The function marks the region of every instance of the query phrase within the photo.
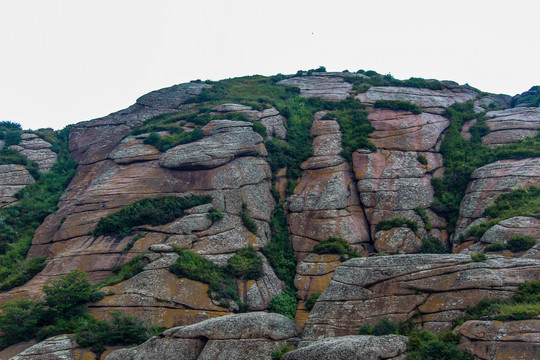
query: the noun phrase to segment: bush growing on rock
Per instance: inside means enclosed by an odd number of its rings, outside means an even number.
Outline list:
[[[286,291],[273,297],[270,302],[270,306],[269,311],[280,314],[288,317],[293,320],[295,319],[296,310],[298,305],[295,292],[290,291]]]
[[[374,104],[374,108],[380,108],[394,110],[399,110],[406,111],[410,112],[414,114],[422,114],[422,108],[417,105],[407,101],[397,100],[377,100]]]
[[[433,237],[427,237],[422,239],[420,249],[420,253],[435,254],[439,254],[448,253],[448,251],[441,241],[440,239]]]
[[[512,252],[516,252],[525,251],[531,248],[536,244],[536,240],[530,236],[521,235],[517,235],[510,238],[507,243],[508,247]]]
[[[251,232],[256,235],[258,231],[257,226],[255,222],[251,217],[248,211],[246,203],[242,203],[242,220],[245,227]]]
[[[306,301],[305,306],[308,311],[311,311],[313,308],[317,300],[320,296],[323,293],[319,292],[314,292]]]
[[[352,248],[348,242],[341,238],[335,237],[331,237],[327,240],[321,242],[314,246],[313,253],[320,254],[339,254],[342,261],[350,258],[363,257],[356,249]]]
[[[383,230],[389,230],[393,228],[404,227],[408,227],[416,234],[418,227],[418,222],[404,218],[398,217],[393,218],[384,220],[380,222],[376,225],[376,232]]]
[[[261,259],[252,247],[245,247],[238,250],[236,254],[229,258],[227,262],[227,267],[229,271],[235,278],[243,280],[248,280],[252,279],[255,280],[259,279],[262,275],[262,269],[263,263]]]

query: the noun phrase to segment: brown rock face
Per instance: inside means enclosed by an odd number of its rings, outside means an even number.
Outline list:
[[[46,174],[53,166],[57,158],[57,154],[49,149],[53,146],[34,134],[26,133],[21,135],[21,140],[19,144],[10,146],[10,148],[17,151],[29,160],[37,163],[39,171]]]
[[[431,178],[438,175],[442,170],[443,160],[438,151],[438,146],[442,132],[448,127],[449,121],[442,116],[424,113],[417,115],[402,111],[382,110],[376,109],[369,116],[375,129],[370,137],[377,146],[376,152],[360,151],[353,153],[353,162],[355,175],[358,180],[358,190],[361,202],[365,209],[366,215],[371,227],[371,233],[377,251],[389,251],[416,252],[420,241],[414,234],[409,234],[407,230],[393,230],[392,234],[385,234],[385,230],[376,234],[376,225],[383,220],[399,217],[416,221],[419,225],[419,236],[433,236],[446,241],[446,233],[442,229],[445,225],[444,221],[428,208],[433,200],[433,189],[431,185]],[[413,210],[418,207],[425,208],[432,227],[430,231],[424,230],[424,223],[421,217]],[[427,164],[419,163],[422,157],[426,160]]]
[[[34,178],[30,174],[23,165],[0,165],[0,208],[8,206],[16,202],[17,200],[14,196],[16,193],[30,184],[35,182]]]
[[[528,320],[503,322],[497,321],[469,321],[463,324],[458,330],[461,337],[460,344],[460,348],[473,354],[476,359],[497,360],[540,359],[540,320],[534,319]]]
[[[154,337],[142,344],[134,348],[119,350],[112,353],[105,359],[110,360],[137,360],[200,359],[271,359],[270,353],[277,349],[299,334],[299,330],[291,320],[282,315],[258,312],[232,315],[208,320],[193,325],[167,330],[158,337]]]
[[[299,87],[301,91],[300,95],[304,97],[316,97],[324,100],[339,101],[343,100],[349,95],[352,88],[352,84],[344,81],[343,76],[333,75],[335,74],[322,74],[290,78],[278,82],[278,84]]]
[[[469,226],[473,225],[473,221],[481,218],[485,209],[494,202],[499,195],[509,192],[517,188],[523,188],[528,186],[540,184],[540,158],[530,158],[532,159],[498,161],[484,166],[474,171],[471,176],[472,181],[468,185],[466,192],[460,206],[460,215],[457,224],[454,238],[454,242],[456,242],[460,234],[464,234]]]
[[[537,280],[540,275],[540,261],[529,259],[508,259],[501,257],[491,257],[483,262],[473,262],[469,255],[440,255],[415,254],[351,259],[337,269],[328,287],[318,300],[310,314],[304,328],[303,336],[306,340],[355,334],[362,324],[375,322],[384,317],[399,321],[407,320],[417,313],[421,316],[417,319],[426,330],[438,333],[450,329],[452,320],[462,314],[467,307],[474,305],[484,298],[510,297],[522,282]]]
[[[531,108],[522,107],[496,111],[491,111],[486,114],[486,123],[490,129],[490,133],[483,137],[482,143],[491,147],[495,147],[510,144],[518,141],[528,136],[535,136],[540,128],[540,108]]]
[[[442,90],[433,90],[417,88],[401,87],[371,87],[367,92],[356,96],[363,104],[372,105],[378,100],[386,99],[391,100],[397,100],[408,101],[421,107],[423,111],[438,114],[442,114],[446,108],[457,102],[464,102],[476,98],[479,92],[473,88],[465,86],[452,86]]]

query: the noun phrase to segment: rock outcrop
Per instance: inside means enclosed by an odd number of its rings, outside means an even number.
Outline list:
[[[39,171],[46,174],[53,166],[57,158],[57,154],[51,150],[52,145],[34,134],[30,133],[23,133],[21,136],[21,140],[19,144],[10,146],[9,148],[17,151],[29,160],[36,162]]]
[[[74,335],[59,335],[47,339],[26,349],[10,359],[11,360],[72,360],[85,359],[92,360],[97,359],[96,355],[86,348],[82,348],[76,343]]]
[[[482,138],[482,143],[491,147],[495,147],[514,143],[526,137],[535,136],[540,128],[540,108],[532,108],[521,107],[495,111],[491,111],[486,114],[486,125],[490,128],[490,132]]]
[[[540,157],[520,160],[504,160],[495,162],[484,166],[475,170],[471,175],[472,180],[467,187],[466,193],[460,205],[460,215],[456,227],[454,242],[457,242],[459,235],[464,234],[469,226],[475,221],[482,218],[484,210],[495,201],[498,196],[511,191],[517,188],[524,188],[528,186],[540,184]]]
[[[468,306],[473,306],[484,298],[510,297],[522,282],[538,280],[540,273],[540,261],[531,259],[507,259],[503,257],[491,256],[485,262],[473,262],[469,255],[446,255],[414,254],[351,259],[338,268],[324,293],[319,297],[304,326],[303,339],[307,340],[356,334],[360,326],[367,323],[373,324],[382,318],[389,318],[395,321],[402,321],[413,318],[427,330],[438,333],[451,329],[451,320],[462,315]]]
[[[30,184],[35,182],[35,180],[23,165],[18,165],[14,164],[12,165],[0,165],[0,208],[11,205],[17,201],[15,194]]]
[[[536,359],[540,358],[540,320],[536,319],[531,320],[513,321],[504,322],[498,321],[468,321],[459,327],[458,331],[461,338],[459,347],[473,354],[475,359],[488,360],[507,360],[530,359]]]
[[[316,97],[324,100],[337,101],[341,101],[348,97],[352,89],[352,84],[343,80],[343,76],[335,76],[332,74],[318,74],[314,75],[289,78],[281,81],[277,84],[283,85],[294,86],[300,88],[300,95],[304,97]]]
[[[283,360],[325,359],[356,360],[358,359],[367,360],[392,359],[397,360],[404,360],[406,357],[405,352],[407,348],[408,340],[406,337],[397,335],[373,336],[347,336],[318,340],[291,352],[287,353],[280,358]]]
[[[134,348],[118,350],[107,356],[106,360],[156,360],[161,359],[166,360],[175,358],[199,360],[208,359],[270,359],[271,352],[293,340],[299,335],[299,331],[295,324],[285,316],[268,313],[255,312],[251,313],[231,315],[204,321],[193,325],[169,329],[163,333]]]

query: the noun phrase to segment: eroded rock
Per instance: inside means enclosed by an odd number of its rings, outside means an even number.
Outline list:
[[[510,144],[518,141],[526,137],[535,136],[540,128],[540,108],[534,108],[521,107],[497,111],[491,111],[486,114],[486,123],[490,130],[488,134],[482,138],[482,143],[491,147],[495,147]]]
[[[47,339],[28,348],[10,359],[11,360],[71,360],[86,359],[91,360],[98,359],[96,355],[87,349],[82,348],[76,343],[74,335],[59,335]]]
[[[57,154],[50,149],[52,145],[46,141],[38,137],[37,135],[29,133],[23,133],[21,136],[21,140],[19,144],[10,146],[10,149],[16,150],[18,152],[29,160],[36,162],[39,171],[46,174],[53,166],[57,158]]]
[[[313,75],[309,76],[295,77],[283,80],[276,84],[283,85],[294,86],[300,88],[300,95],[304,97],[316,97],[324,100],[341,101],[348,97],[352,88],[352,84],[344,81],[343,76],[321,75]]]
[[[11,165],[0,165],[0,208],[11,205],[17,201],[15,195],[22,189],[35,182],[34,178],[30,174],[23,165],[18,165],[15,164]]]

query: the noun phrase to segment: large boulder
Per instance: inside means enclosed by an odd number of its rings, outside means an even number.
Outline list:
[[[236,314],[208,320],[189,326],[174,328],[167,330],[163,333],[134,348],[118,350],[107,356],[106,360],[151,360],[179,358],[184,359],[270,359],[271,352],[282,346],[299,335],[299,330],[291,320],[284,316],[276,314],[259,312],[253,312],[244,314]]]
[[[461,337],[459,346],[460,348],[473,354],[475,359],[490,360],[509,360],[536,359],[540,358],[540,320],[536,319],[531,320],[511,321],[506,322],[496,321],[483,321],[479,320],[469,321],[459,327],[458,332]]]
[[[12,360],[77,360],[81,359],[96,360],[97,356],[92,352],[86,348],[81,348],[77,343],[74,335],[59,335],[47,339],[30,347],[9,359]]]
[[[326,359],[354,360],[376,360],[385,359],[404,360],[406,357],[405,352],[407,348],[408,340],[406,337],[397,335],[373,336],[365,336],[358,335],[354,336],[347,336],[323,339],[309,343],[309,344],[298,349],[287,353],[280,358],[284,360]]]
[[[356,334],[360,326],[367,323],[374,324],[381,318],[389,318],[395,321],[403,321],[414,317],[425,329],[437,333],[448,330],[452,327],[452,320],[463,314],[467,307],[475,305],[484,298],[511,297],[522,282],[535,281],[540,277],[540,261],[531,259],[509,259],[498,256],[490,256],[485,262],[474,262],[469,255],[447,255],[413,254],[351,259],[338,268],[324,293],[318,299],[306,322],[303,333],[304,339],[308,340]]]

